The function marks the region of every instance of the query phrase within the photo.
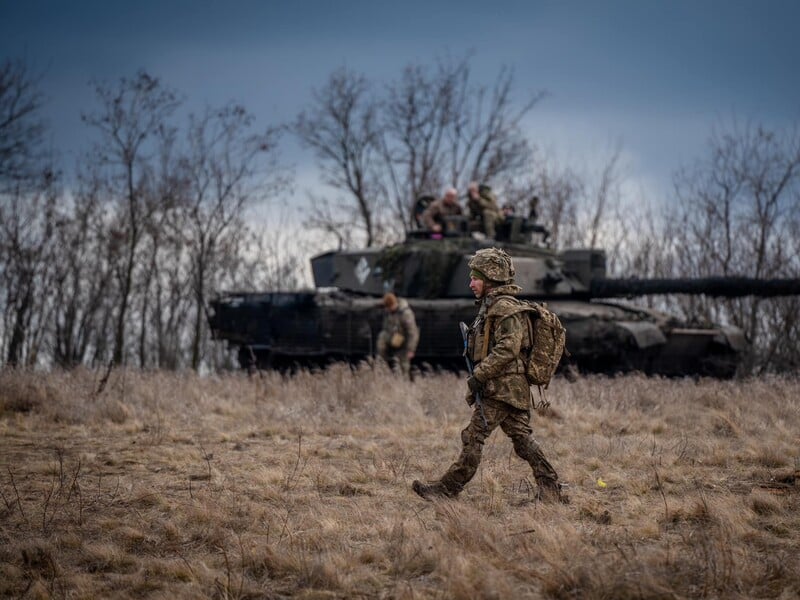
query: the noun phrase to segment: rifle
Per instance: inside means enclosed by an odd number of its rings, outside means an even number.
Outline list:
[[[472,362],[468,354],[468,336],[469,328],[463,321],[458,324],[462,335],[464,348],[463,353],[466,363],[468,374],[472,377],[474,369]],[[488,423],[485,414],[480,392],[475,392],[473,397],[481,415],[485,428],[488,429]]]

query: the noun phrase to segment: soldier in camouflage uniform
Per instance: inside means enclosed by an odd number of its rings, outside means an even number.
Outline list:
[[[480,221],[482,232],[488,237],[494,239],[496,236],[496,227],[505,220],[498,204],[494,193],[489,186],[481,185],[473,181],[468,185],[468,205],[472,218]]]
[[[398,299],[394,293],[386,293],[383,298],[383,302],[385,309],[383,324],[377,340],[378,355],[391,365],[395,362],[399,364],[404,375],[411,377],[410,362],[414,356],[419,339],[419,332],[413,312],[405,299]]]
[[[470,287],[481,305],[478,314],[469,331],[467,352],[475,365],[473,375],[468,378],[467,402],[474,407],[470,423],[461,433],[463,447],[460,455],[439,481],[427,483],[413,481],[412,489],[423,498],[457,496],[474,475],[479,465],[484,441],[498,425],[511,439],[515,452],[530,464],[539,490],[539,498],[546,501],[567,501],[561,494],[557,473],[544,456],[538,444],[531,436],[530,417],[530,388],[525,375],[525,362],[521,352],[532,345],[525,314],[518,311],[518,301],[514,298],[522,289],[513,283],[514,270],[510,256],[502,250],[492,248],[479,250],[470,261]],[[475,402],[475,393],[480,393],[484,409],[485,421]]]
[[[424,226],[429,230],[435,233],[439,233],[443,232],[444,222],[444,217],[457,216],[462,215],[463,211],[458,201],[457,190],[451,187],[446,190],[443,197],[432,202],[421,215],[421,219]]]

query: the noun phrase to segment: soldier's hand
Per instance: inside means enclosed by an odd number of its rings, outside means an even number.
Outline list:
[[[482,384],[473,375],[468,377],[467,382],[468,387],[472,395],[480,394],[482,390]]]

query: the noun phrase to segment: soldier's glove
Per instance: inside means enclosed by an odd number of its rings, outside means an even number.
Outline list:
[[[467,383],[468,387],[473,396],[481,393],[483,386],[480,381],[476,379],[474,375],[468,376]]]

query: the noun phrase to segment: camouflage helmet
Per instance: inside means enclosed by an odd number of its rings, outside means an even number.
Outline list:
[[[468,263],[470,269],[484,275],[487,280],[498,283],[508,283],[512,281],[515,274],[515,270],[511,258],[504,250],[492,247],[478,250]]]

